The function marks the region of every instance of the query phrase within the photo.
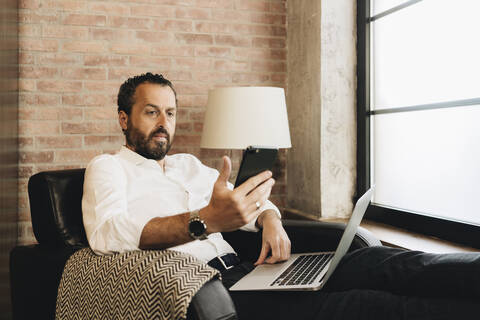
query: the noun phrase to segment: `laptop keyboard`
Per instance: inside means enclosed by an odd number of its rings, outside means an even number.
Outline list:
[[[280,276],[275,279],[271,286],[279,286],[302,285],[312,284],[315,279],[321,272],[325,266],[331,259],[333,257],[333,253],[324,253],[326,254],[308,255],[302,255],[297,258]]]

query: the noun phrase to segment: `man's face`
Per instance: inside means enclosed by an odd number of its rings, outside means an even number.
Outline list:
[[[132,107],[131,113],[127,118],[122,121],[122,115],[119,113],[120,123],[125,132],[128,147],[148,159],[161,160],[165,157],[171,146],[175,132],[176,116],[176,104],[174,92],[170,87],[157,84],[147,83],[142,83],[136,89],[134,96],[135,103]]]

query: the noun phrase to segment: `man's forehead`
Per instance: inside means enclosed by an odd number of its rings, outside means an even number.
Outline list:
[[[150,104],[159,107],[176,107],[174,91],[168,86],[165,86],[157,84],[143,83],[137,86],[134,97],[135,104],[140,104],[144,105]]]

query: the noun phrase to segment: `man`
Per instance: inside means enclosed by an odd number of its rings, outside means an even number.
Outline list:
[[[176,93],[171,82],[161,76],[148,73],[128,79],[121,87],[118,96],[118,120],[126,138],[126,144],[116,155],[101,155],[92,160],[86,170],[82,207],[85,229],[90,246],[98,255],[129,250],[169,248],[191,254],[221,271],[224,283],[229,285],[254,267],[248,263],[241,263],[234,250],[222,237],[220,232],[241,229],[252,231],[262,230],[262,250],[255,264],[274,263],[288,259],[290,252],[290,241],[282,226],[278,210],[268,199],[274,182],[271,172],[263,172],[234,189],[228,182],[232,164],[228,157],[223,157],[223,167],[220,173],[205,166],[192,155],[182,154],[166,156],[174,140],[177,106]],[[463,286],[464,280],[472,276],[472,271],[462,273],[458,278],[450,276],[444,295],[431,290],[430,274],[434,274],[442,280],[444,275],[434,270],[446,270],[453,265],[475,270],[480,262],[479,256],[462,256],[462,264],[458,264],[458,257],[430,255],[382,247],[356,251],[346,256],[325,289],[319,292],[232,292],[231,295],[241,318],[255,318],[260,310],[268,310],[268,317],[286,319],[294,317],[300,319],[331,317],[351,319],[432,317],[436,314],[450,315],[468,314],[475,306],[474,302],[453,300],[459,289],[467,289],[465,295],[475,294],[477,299],[480,295],[474,284]],[[227,271],[225,266],[235,266]],[[434,296],[444,296],[441,300]]]

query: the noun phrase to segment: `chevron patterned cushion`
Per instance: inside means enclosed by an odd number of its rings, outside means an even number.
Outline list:
[[[151,250],[133,251],[105,256],[98,256],[89,248],[84,248],[73,254],[69,259],[64,269],[57,296],[56,313],[56,319],[186,319],[188,305],[195,294],[203,285],[215,276],[219,276],[219,272],[192,256],[187,254],[169,250]]]

